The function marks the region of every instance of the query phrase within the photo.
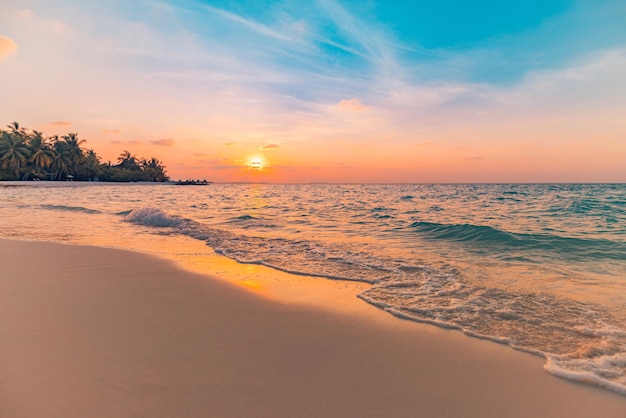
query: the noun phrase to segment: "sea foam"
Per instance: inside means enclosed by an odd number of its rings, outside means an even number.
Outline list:
[[[147,226],[164,227],[179,227],[184,220],[178,217],[169,215],[157,208],[143,208],[141,209],[132,210],[125,215],[124,220],[128,222]]]

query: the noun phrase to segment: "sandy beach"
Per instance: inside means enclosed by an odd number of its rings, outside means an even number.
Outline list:
[[[555,378],[542,370],[543,359],[456,332],[400,320],[355,298],[345,298],[345,304],[354,304],[343,311],[322,310],[306,303],[292,303],[261,297],[209,276],[186,271],[169,261],[140,253],[95,247],[36,242],[0,240],[0,417],[40,417],[594,417],[626,417],[626,398],[603,390]]]

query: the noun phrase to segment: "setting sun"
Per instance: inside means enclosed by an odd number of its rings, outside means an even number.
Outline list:
[[[265,160],[261,157],[255,156],[250,158],[247,165],[249,168],[261,171],[266,165]]]

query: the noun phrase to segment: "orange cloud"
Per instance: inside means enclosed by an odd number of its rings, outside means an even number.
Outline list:
[[[153,140],[149,141],[151,144],[161,146],[169,147],[174,145],[175,141],[174,139],[168,138],[163,138],[165,139]]]
[[[136,145],[141,144],[141,142],[137,140],[125,141],[118,140],[114,140],[109,142],[112,144],[121,144]]]
[[[363,111],[368,109],[368,107],[362,104],[360,99],[356,98],[351,98],[353,99],[344,99],[340,101],[337,105],[338,108],[341,109],[353,111]]]
[[[68,127],[72,126],[72,123],[67,121],[54,121],[56,122],[51,122],[48,124],[49,126],[60,127]]]
[[[121,133],[121,130],[117,129],[112,129],[114,130],[103,130],[102,133],[105,134],[113,134],[115,135]]]
[[[12,39],[6,36],[0,35],[0,59],[7,57],[12,54],[16,52],[18,48],[17,43]]]
[[[275,144],[268,144],[260,147],[259,150],[263,151],[266,150],[274,150],[279,148],[279,146]]]

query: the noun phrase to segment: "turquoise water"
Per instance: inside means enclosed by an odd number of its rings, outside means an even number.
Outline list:
[[[161,185],[44,184],[23,183],[24,187],[0,187],[0,235],[6,237],[85,243],[125,247],[124,240],[150,240],[150,233],[165,236],[186,235],[206,242],[215,252],[243,263],[256,263],[292,273],[333,279],[369,282],[373,285],[358,296],[364,300],[402,318],[458,329],[470,335],[491,340],[546,357],[546,370],[558,376],[597,385],[626,395],[626,185],[498,185],[269,185],[217,184],[204,187]]]

